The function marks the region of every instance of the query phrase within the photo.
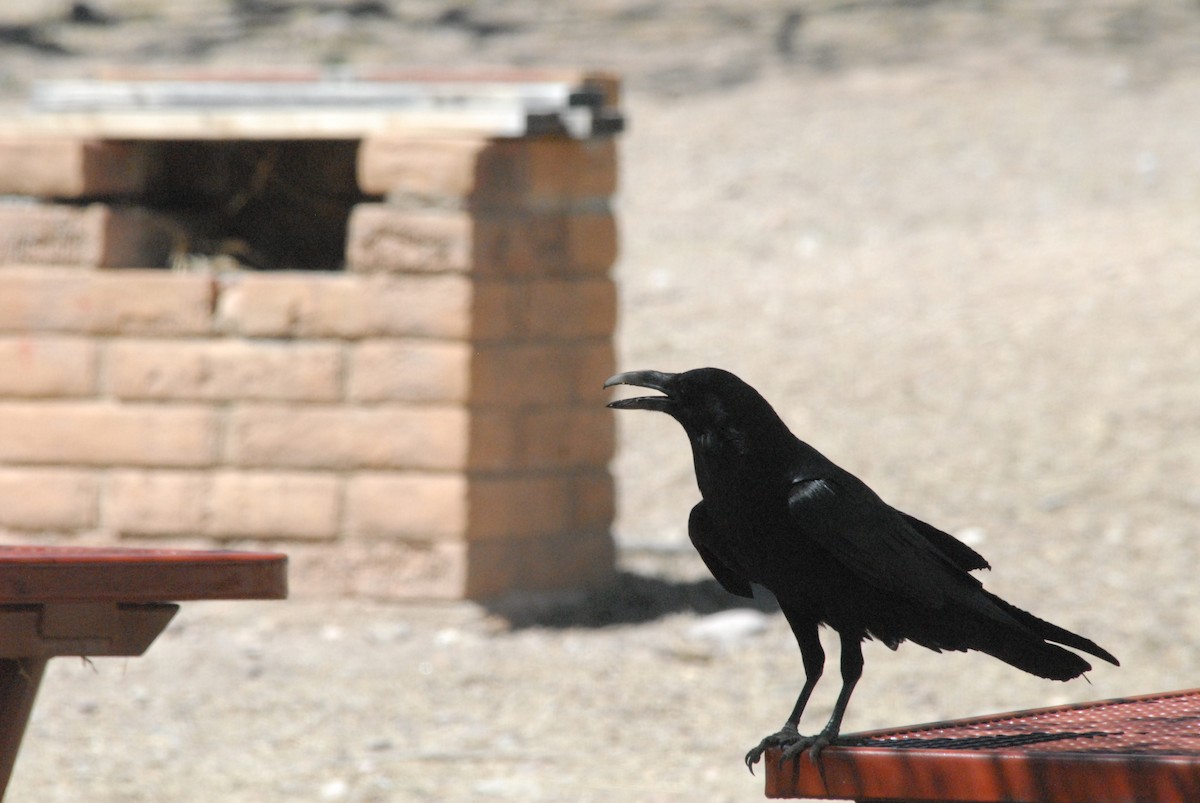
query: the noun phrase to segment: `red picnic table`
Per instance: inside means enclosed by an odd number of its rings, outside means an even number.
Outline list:
[[[270,553],[102,548],[0,547],[0,799],[4,795],[47,661],[54,656],[134,656],[143,654],[180,607],[172,602],[195,600],[280,599],[287,597],[286,555]]]
[[[778,749],[766,754],[766,796],[772,798],[817,798],[902,801],[1045,801],[1114,803],[1132,801],[1179,802],[1200,801],[1200,689],[1196,689],[1018,712],[845,736],[849,744],[826,748],[820,755],[820,768],[804,754],[780,767]]]

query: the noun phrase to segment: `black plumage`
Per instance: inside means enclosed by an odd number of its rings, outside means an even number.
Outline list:
[[[612,408],[657,410],[669,414],[682,425],[690,441],[701,500],[690,512],[688,535],[716,580],[731,594],[752,597],[751,583],[761,584],[775,595],[800,647],[806,680],[786,724],[748,752],[746,762],[751,769],[768,747],[780,746],[785,760],[809,748],[813,758],[837,738],[846,707],[863,668],[861,641],[871,637],[894,649],[906,639],[933,650],[978,650],[1040,677],[1066,681],[1090,670],[1090,664],[1066,646],[1118,664],[1111,654],[1088,639],[1033,616],[988,592],[970,572],[990,566],[975,550],[946,533],[887,504],[863,482],[793,435],[760,393],[728,371],[706,367],[678,374],[649,371],[622,372],[606,381],[605,388],[621,384],[650,388],[664,394],[612,401]],[[830,625],[840,636],[842,686],[830,720],[816,736],[801,736],[798,729],[800,718],[823,669],[825,656],[818,637],[819,625]]]

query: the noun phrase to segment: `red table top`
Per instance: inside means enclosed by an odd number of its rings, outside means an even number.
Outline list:
[[[1135,801],[1200,801],[1200,690],[1189,690],[937,723],[907,728],[846,735],[851,744],[827,748],[821,755],[822,773],[805,755],[779,769],[777,750],[767,756],[767,797],[828,797],[864,800],[879,799],[982,801]]]
[[[167,602],[193,600],[244,599],[281,599],[287,596],[287,555],[276,553],[206,550],[13,546],[0,546],[0,604],[31,604],[51,602]]]

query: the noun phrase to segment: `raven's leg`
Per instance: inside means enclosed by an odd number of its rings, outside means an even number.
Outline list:
[[[799,744],[797,753],[810,743],[812,737],[801,737],[798,731],[799,721],[815,687],[823,672],[825,654],[819,639],[817,622],[807,621],[791,616],[785,608],[784,613],[792,628],[800,648],[806,679],[792,711],[785,725],[776,733],[766,737],[746,754],[745,762],[752,775],[754,765],[768,748],[778,746],[787,749]]]
[[[862,635],[853,633],[840,633],[841,655],[840,663],[843,683],[829,720],[821,732],[811,739],[807,745],[798,743],[792,744],[785,747],[780,761],[790,760],[808,747],[810,757],[814,762],[818,760],[821,751],[837,739],[848,704],[853,691],[862,674],[864,663],[861,645]]]

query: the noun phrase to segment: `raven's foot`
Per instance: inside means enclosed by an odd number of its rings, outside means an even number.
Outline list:
[[[819,762],[820,753],[828,746],[836,742],[836,735],[826,730],[822,730],[817,735],[809,737],[801,737],[799,741],[784,747],[779,760],[780,765],[797,757],[807,748],[810,760],[815,763]]]
[[[776,733],[770,735],[761,740],[759,744],[746,753],[745,764],[753,776],[754,766],[768,749],[774,747],[780,747],[787,751],[798,745],[796,749],[796,755],[810,743],[812,737],[805,737],[800,735],[794,726],[787,724]]]
[[[782,748],[779,760],[780,766],[808,750],[810,759],[815,763],[819,760],[820,754],[824,748],[836,742],[836,734],[825,730],[813,736],[802,736],[792,725],[785,725],[780,731],[766,737],[746,754],[745,761],[747,767],[753,775],[753,767],[768,749],[774,747]]]

